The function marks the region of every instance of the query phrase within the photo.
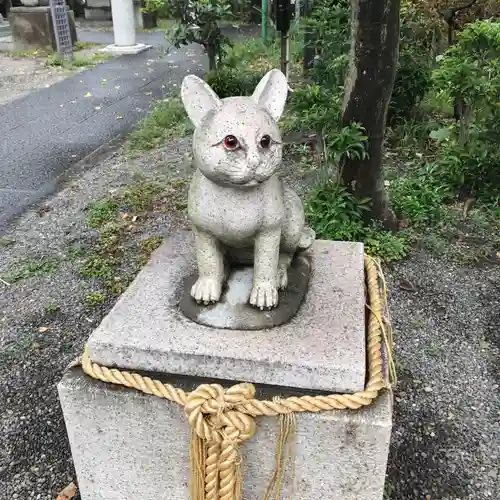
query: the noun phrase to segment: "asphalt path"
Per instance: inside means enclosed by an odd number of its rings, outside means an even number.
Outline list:
[[[137,125],[138,121],[150,112],[154,102],[173,91],[177,91],[185,75],[192,73],[202,75],[206,68],[206,56],[197,44],[177,49],[167,46],[163,33],[158,31],[137,33],[137,41],[153,45],[151,49],[138,55],[117,57],[82,72],[77,73],[62,81],[0,106],[0,128],[2,135],[0,146],[0,236],[12,218],[39,202],[58,189],[62,181],[77,168],[79,162],[101,146],[130,132]],[[79,40],[110,44],[114,38],[112,32],[94,31],[79,31]],[[249,35],[247,27],[239,31],[230,28],[228,34],[233,38]]]

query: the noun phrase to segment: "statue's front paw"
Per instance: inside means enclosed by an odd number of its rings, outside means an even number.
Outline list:
[[[191,290],[191,296],[199,303],[210,304],[218,301],[220,297],[222,288],[222,281],[211,277],[200,277],[193,286]]]
[[[271,308],[275,307],[278,303],[278,289],[269,282],[262,282],[254,285],[249,300],[250,304],[261,309],[262,310],[266,308]]]

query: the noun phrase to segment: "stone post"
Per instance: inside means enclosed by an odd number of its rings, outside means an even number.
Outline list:
[[[114,44],[108,46],[102,50],[116,54],[138,54],[152,47],[141,43],[136,43],[135,22],[135,17],[133,0],[111,0],[111,4],[114,38]]]

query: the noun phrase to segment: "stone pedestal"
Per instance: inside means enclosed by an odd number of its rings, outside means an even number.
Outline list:
[[[42,6],[28,7],[24,6],[22,7],[11,7],[9,15],[9,22],[11,27],[13,47],[14,51],[18,52],[43,48],[50,48],[56,52],[57,46],[53,24],[51,10],[49,6]],[[77,41],[77,36],[73,13],[68,10],[71,36],[73,44]]]
[[[184,280],[192,273],[195,265],[192,234],[180,232],[166,241],[153,255],[150,261],[90,338],[88,345],[90,356],[96,363],[142,372],[190,391],[202,383],[220,382],[226,387],[242,381],[256,383],[258,399],[269,399],[278,396],[360,391],[364,388],[366,374],[363,249],[362,244],[317,241],[311,250],[312,272],[308,293],[299,311],[289,324],[262,331],[219,330],[191,322],[179,313],[178,305]],[[81,492],[82,500],[142,499],[189,500],[188,467],[190,429],[181,406],[136,391],[104,384],[88,378],[79,368],[72,368],[64,376],[58,387]],[[391,403],[389,394],[385,393],[371,406],[359,411],[343,411],[297,414],[294,484],[286,482],[282,498],[288,498],[294,488],[293,497],[302,499],[382,500],[391,426]],[[257,417],[257,434],[241,446],[244,468],[244,500],[262,499],[273,471],[278,425],[278,418]]]

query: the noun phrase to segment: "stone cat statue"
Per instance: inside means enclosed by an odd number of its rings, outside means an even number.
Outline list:
[[[188,213],[194,231],[199,278],[191,289],[191,296],[199,303],[207,304],[219,301],[223,287],[228,275],[229,263],[253,264],[253,281],[249,304],[261,309],[272,308],[278,305],[278,290],[287,287],[287,270],[295,253],[309,248],[315,240],[315,232],[306,226],[302,203],[296,193],[281,182],[275,173],[282,160],[282,145],[280,132],[277,123],[283,112],[288,92],[287,79],[280,70],[271,70],[261,80],[251,97],[232,97],[220,99],[207,83],[192,74],[185,77],[182,84],[181,95],[185,109],[195,128],[193,140],[193,152],[195,171],[190,185],[188,199]]]

